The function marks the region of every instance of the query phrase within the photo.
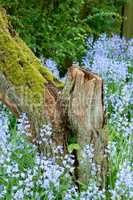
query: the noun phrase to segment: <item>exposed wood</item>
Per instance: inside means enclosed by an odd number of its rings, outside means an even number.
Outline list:
[[[94,149],[94,162],[101,167],[100,171],[98,173],[97,177],[102,184],[105,185],[105,176],[107,168],[107,159],[105,156],[105,148],[107,145],[107,134],[105,130],[104,123],[103,97],[103,83],[102,79],[98,76],[87,71],[83,69],[80,69],[76,67],[73,67],[69,70],[67,82],[63,92],[63,99],[65,102],[66,108],[66,112],[68,116],[68,121],[71,127],[71,129],[75,134],[76,139],[77,137],[77,142],[80,146],[81,149],[77,152],[78,159],[79,163],[79,180],[85,183],[89,180],[91,171],[89,171],[88,161],[83,157],[83,153],[85,145],[92,144]]]
[[[10,99],[9,100],[7,96],[9,96],[6,94],[10,93],[8,91],[9,86],[4,76],[4,74],[3,76],[0,72],[0,93],[1,91],[0,96],[0,101],[2,101],[6,106],[10,108],[10,109],[15,115],[16,116],[18,117],[19,116],[19,112],[17,108],[15,102],[14,104],[14,100],[13,103]]]

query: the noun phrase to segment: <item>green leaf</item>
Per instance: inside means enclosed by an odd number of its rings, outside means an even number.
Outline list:
[[[76,144],[70,144],[68,147],[68,152],[71,153],[72,153],[73,150],[80,150],[80,145],[75,143]]]

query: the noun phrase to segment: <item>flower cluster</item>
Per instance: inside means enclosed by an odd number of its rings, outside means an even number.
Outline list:
[[[127,200],[133,199],[133,163],[129,162],[130,161],[125,161],[122,165],[121,167],[120,165],[120,169],[117,175],[117,180],[116,180],[114,189],[110,191],[112,194],[112,195],[111,199],[114,200],[119,199],[120,197],[124,199],[129,199]]]
[[[86,67],[90,69],[94,72],[100,74],[106,81],[111,82],[113,81],[119,83],[119,81],[125,80],[128,75],[128,68],[129,66],[130,68],[133,63],[132,53],[133,51],[133,42],[131,39],[128,43],[125,38],[121,39],[119,36],[115,35],[112,37],[107,37],[104,33],[97,41],[93,42],[93,38],[89,38],[87,42],[88,48],[89,49],[87,54],[83,60],[84,63]]]
[[[93,38],[88,38],[87,45],[88,43],[88,50],[87,54],[83,59],[86,68],[98,74],[103,78],[104,82],[104,99],[106,112],[108,116],[108,120],[109,136],[110,140],[108,146],[107,152],[109,156],[109,164],[110,162],[109,170],[109,174],[107,178],[108,182],[108,187],[110,188],[111,194],[110,199],[124,199],[128,200],[133,198],[132,195],[132,186],[133,176],[132,172],[133,148],[132,149],[133,141],[132,135],[133,131],[133,114],[132,110],[133,98],[133,86],[132,82],[133,76],[132,72],[133,60],[133,39],[127,40],[116,35],[109,37],[105,34],[104,34],[97,40],[95,42]]]
[[[89,38],[87,42],[88,46],[88,52],[86,56],[83,60],[86,68],[92,71],[101,75],[104,80],[104,85],[105,99],[106,109],[110,116],[109,120],[112,125],[115,126],[117,133],[123,133],[126,137],[133,132],[132,119],[132,115],[130,107],[133,101],[133,92],[132,94],[133,88],[132,80],[133,76],[132,74],[133,58],[132,54],[133,52],[133,39],[127,41],[124,37],[122,40],[119,36],[115,35],[112,37],[108,37],[104,33],[97,41],[93,42],[93,38]]]
[[[104,192],[99,189],[94,181],[90,183],[86,191],[82,191],[79,195],[77,186],[72,182],[71,176],[74,172],[74,155],[69,155],[63,156],[63,147],[59,145],[56,149],[54,145],[53,147],[54,157],[47,157],[43,154],[39,154],[35,145],[31,144],[27,141],[25,137],[28,134],[25,132],[28,125],[28,120],[25,114],[21,116],[21,118],[18,122],[18,131],[12,135],[9,129],[9,121],[8,116],[4,110],[1,110],[0,115],[0,119],[1,127],[0,137],[4,139],[1,140],[0,159],[0,178],[1,176],[0,185],[0,199],[6,199],[8,198],[13,200],[20,199],[18,200],[31,199],[39,200],[43,199],[56,200],[56,199],[73,200],[80,199],[84,200],[93,198],[96,199],[103,199]],[[40,131],[40,139],[45,143],[51,144],[52,129],[50,125],[44,125]],[[93,145],[87,145],[84,149],[83,153],[90,165],[94,155]],[[60,165],[56,162],[60,157]],[[92,162],[93,167],[92,172],[95,171],[94,167]],[[93,175],[95,178],[95,173]]]

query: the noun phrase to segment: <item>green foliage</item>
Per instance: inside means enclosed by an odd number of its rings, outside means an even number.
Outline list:
[[[109,141],[111,148],[110,147],[111,153],[112,154],[109,158],[109,174],[107,178],[107,184],[111,186],[113,188],[115,184],[117,177],[117,173],[119,172],[120,166],[124,163],[125,159],[125,158],[132,162],[133,156],[132,151],[132,145],[128,145],[130,144],[129,141],[131,142],[132,140],[132,136],[128,136],[130,137],[126,139],[123,136],[118,134],[114,128],[115,127],[109,126],[108,127],[110,139],[109,137]]]
[[[78,150],[76,151],[80,150],[80,145],[78,144],[71,144],[69,145],[68,146],[68,152],[71,153],[74,151],[72,150]]]
[[[101,32],[107,32],[109,33],[119,31],[121,21],[120,17],[118,13],[118,9],[125,3],[125,0],[108,1],[104,0],[68,0],[64,1],[54,0],[46,0],[48,1],[38,0],[0,0],[0,4],[5,7],[11,19],[13,25],[16,30],[24,40],[35,52],[38,57],[43,54],[45,58],[53,58],[57,62],[61,74],[65,74],[67,67],[71,65],[72,61],[76,61],[81,62],[82,58],[86,51],[86,47],[85,42],[87,36],[94,33],[97,37]]]
[[[119,14],[119,9],[123,4],[122,1],[120,1],[122,4],[116,4],[116,2],[115,1],[97,0],[86,0],[86,2],[82,11],[82,17],[84,17],[87,24],[89,24],[90,28],[91,28],[92,32],[95,36],[100,36],[98,35],[104,32],[110,33],[115,32],[119,32],[120,28],[121,21],[121,17]]]

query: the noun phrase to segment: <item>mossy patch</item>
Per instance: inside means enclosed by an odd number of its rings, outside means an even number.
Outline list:
[[[2,9],[0,9],[0,70],[15,87],[19,95],[23,92],[25,91],[21,91],[26,89],[26,91],[27,99],[32,97],[32,103],[39,103],[40,99],[39,97],[43,96],[44,94],[45,84],[50,81],[51,82],[58,88],[62,88],[63,84],[54,77],[52,73],[45,67],[43,67],[33,53],[19,37],[17,33],[13,38],[9,30],[8,19],[7,19],[5,11]]]

